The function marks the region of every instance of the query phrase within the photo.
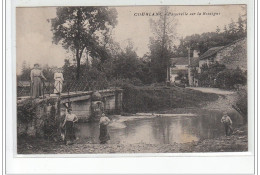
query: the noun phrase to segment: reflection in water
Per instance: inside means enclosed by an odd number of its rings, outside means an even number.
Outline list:
[[[224,130],[222,125],[220,121],[221,117],[221,114],[214,113],[210,113],[205,115],[199,116],[194,116],[164,117],[147,118],[128,120],[122,123],[115,120],[109,126],[109,130],[111,138],[110,143],[133,144],[137,143],[160,144],[185,143],[194,141],[198,141],[200,139],[214,138],[219,136],[224,135]],[[81,123],[77,125],[77,137],[82,140],[86,138],[91,138],[93,143],[99,143],[98,136],[99,138],[99,128],[98,123]],[[242,123],[242,119],[236,115],[232,117],[234,127]]]

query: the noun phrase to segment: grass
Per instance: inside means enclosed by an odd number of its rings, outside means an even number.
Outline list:
[[[128,86],[124,88],[123,95],[123,108],[124,112],[132,113],[141,112],[151,112],[161,110],[165,110],[175,108],[198,107],[204,102],[217,100],[218,96],[219,95],[207,93],[203,93],[195,90],[176,87],[160,87],[146,86],[142,87]]]

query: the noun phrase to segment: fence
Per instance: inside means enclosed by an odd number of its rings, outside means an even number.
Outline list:
[[[75,80],[73,81],[56,82],[54,81],[43,81],[42,85],[43,91],[43,96],[48,96],[56,92],[60,92],[60,88],[61,89],[61,93],[68,93],[68,94],[72,92],[76,93],[80,91],[102,90],[109,88],[108,84],[104,83],[101,83],[97,81],[88,82],[83,80]],[[17,97],[26,96],[31,96],[31,86],[32,86],[30,81],[17,81]]]

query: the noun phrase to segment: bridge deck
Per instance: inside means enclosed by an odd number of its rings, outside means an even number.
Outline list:
[[[60,98],[62,103],[70,102],[75,101],[85,100],[90,98],[92,93],[95,91],[75,91],[77,92],[63,93],[59,94],[61,95],[55,94],[44,94],[45,98]],[[115,91],[122,91],[122,89],[107,89],[103,90],[99,90],[98,92],[101,93],[103,97],[106,97],[113,96]],[[17,97],[17,102],[20,102],[25,100],[31,98],[30,96],[23,96],[21,97]]]

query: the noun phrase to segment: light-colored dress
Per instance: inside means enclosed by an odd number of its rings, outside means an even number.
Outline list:
[[[54,93],[61,93],[62,91],[63,80],[64,82],[63,74],[61,73],[56,72],[58,73],[54,73],[54,78],[55,82]]]
[[[31,95],[33,98],[37,98],[42,95],[43,95],[43,84],[42,79],[46,79],[45,78],[43,75],[42,70],[38,69],[32,69],[30,75],[32,83],[31,86]]]

